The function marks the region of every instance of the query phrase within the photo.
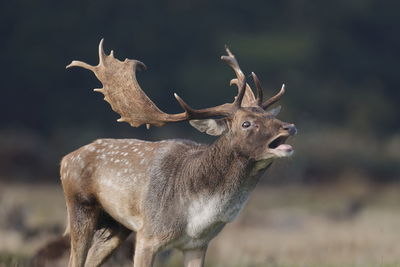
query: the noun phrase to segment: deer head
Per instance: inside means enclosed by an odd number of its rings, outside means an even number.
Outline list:
[[[236,74],[236,78],[231,80],[230,84],[238,86],[238,92],[233,102],[202,109],[193,109],[175,93],[174,96],[185,112],[174,114],[168,114],[160,110],[148,97],[141,88],[136,79],[136,70],[147,69],[143,62],[126,58],[123,62],[115,58],[112,50],[109,55],[104,54],[102,39],[99,46],[99,63],[96,67],[80,61],[73,61],[67,68],[77,66],[93,71],[104,87],[93,91],[104,93],[104,99],[109,102],[113,110],[122,116],[118,122],[126,122],[135,127],[145,124],[149,129],[151,125],[160,126],[173,122],[188,121],[193,127],[202,132],[216,136],[222,135],[229,140],[231,145],[236,148],[237,152],[257,161],[272,158],[290,156],[293,152],[292,146],[284,144],[289,135],[294,135],[297,131],[294,125],[280,121],[276,117],[280,110],[280,106],[271,110],[267,111],[268,108],[279,100],[285,92],[284,84],[278,94],[263,102],[263,91],[259,80],[255,73],[251,73],[257,90],[257,96],[255,96],[252,89],[246,81],[246,77],[240,68],[235,56],[226,48],[227,55],[220,58],[230,65]],[[215,120],[214,117],[222,117]]]
[[[285,87],[283,84],[279,93],[267,100],[263,102],[263,92],[260,81],[254,72],[252,74],[257,90],[257,97],[255,97],[251,88],[245,81],[245,76],[241,70],[235,57],[228,48],[226,48],[227,56],[222,56],[221,59],[228,63],[234,70],[237,78],[231,80],[231,85],[236,84],[239,89],[237,100],[241,93],[241,87],[245,86],[245,92],[239,108],[224,118],[220,119],[190,120],[191,125],[201,131],[211,135],[219,135],[224,134],[238,147],[240,152],[257,161],[278,157],[283,157],[293,155],[293,148],[289,145],[284,143],[289,136],[296,134],[297,130],[293,124],[285,123],[275,118],[282,107],[279,106],[266,112],[269,107],[279,100],[285,92]]]

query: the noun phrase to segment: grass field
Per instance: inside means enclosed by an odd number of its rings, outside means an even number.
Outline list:
[[[227,225],[220,235],[212,241],[207,255],[206,266],[228,266],[319,267],[351,267],[400,266],[400,208],[400,187],[396,185],[386,186],[374,186],[362,184],[347,184],[340,185],[260,187],[255,191],[246,207],[236,221]],[[0,266],[26,266],[31,256],[49,240],[62,234],[65,221],[65,204],[60,186],[47,185],[1,184],[0,189]],[[162,263],[158,262],[157,266],[181,266],[181,254],[173,251]],[[48,266],[66,266],[67,255],[59,263]],[[118,265],[129,266],[131,262],[127,261]]]

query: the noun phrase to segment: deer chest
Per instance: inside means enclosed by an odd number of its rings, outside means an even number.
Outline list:
[[[221,225],[232,221],[239,213],[245,204],[250,193],[245,191],[243,192],[226,195],[211,195],[200,196],[190,202],[188,207],[187,216],[187,225],[186,229],[187,235],[193,238],[199,238],[217,234],[216,229],[221,229]]]

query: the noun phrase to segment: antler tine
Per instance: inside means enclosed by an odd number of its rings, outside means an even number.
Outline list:
[[[66,66],[66,69],[73,67],[82,67],[82,68],[90,70],[94,72],[95,66],[93,66],[84,62],[75,60],[70,63],[70,64]]]
[[[187,115],[187,118],[193,117],[194,112],[195,113],[194,109],[193,109],[181,98],[175,93],[174,92],[174,96],[180,105],[184,110]]]
[[[246,77],[244,76],[242,80],[241,84],[239,88],[239,92],[233,103],[233,104],[237,109],[240,108],[246,91],[247,82],[246,84]]]
[[[270,98],[262,104],[262,108],[265,110],[266,109],[270,106],[275,103],[282,97],[285,92],[285,84],[283,84],[279,92],[274,96]]]
[[[106,55],[104,52],[103,46],[104,38],[102,38],[99,44],[98,50],[99,58],[99,65],[104,65],[104,63]]]
[[[234,71],[236,75],[239,80],[242,80],[245,76],[240,68],[240,67],[236,58],[227,46],[225,46],[225,49],[228,55],[229,56],[221,56],[221,59],[231,66]]]
[[[257,104],[260,106],[262,106],[263,98],[263,90],[260,82],[257,76],[253,71],[251,74],[257,89],[257,98],[256,96]]]

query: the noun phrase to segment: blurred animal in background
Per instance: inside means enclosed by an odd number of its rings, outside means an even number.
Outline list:
[[[29,265],[33,267],[48,267],[65,266],[65,263],[70,253],[70,235],[68,234],[63,236],[59,236],[49,241],[42,247],[37,251],[31,260]],[[132,259],[134,248],[134,235],[131,235],[123,245],[112,255],[105,266],[121,266],[127,263],[129,263]]]
[[[30,266],[35,267],[59,266],[58,261],[62,262],[63,259],[70,250],[70,235],[65,235],[63,236],[59,236],[49,241],[42,247],[37,251],[30,261]]]
[[[221,58],[235,70],[236,78],[230,82],[238,87],[238,92],[233,102],[202,109],[193,109],[175,93],[175,97],[185,112],[177,114],[168,114],[161,111],[145,94],[136,80],[136,70],[147,68],[141,61],[126,59],[122,61],[115,58],[112,51],[108,56],[104,53],[102,40],[99,46],[99,63],[96,67],[80,61],[74,61],[66,67],[81,67],[92,71],[103,84],[103,88],[94,90],[104,94],[104,98],[121,117],[118,121],[127,122],[132,126],[162,126],[168,123],[187,121],[199,131],[219,137],[212,145],[199,144],[188,140],[166,140],[155,142],[132,139],[101,139],[80,148],[64,157],[61,163],[61,177],[68,213],[68,223],[67,232],[71,238],[71,252],[69,266],[100,266],[132,231],[136,233],[134,267],[152,266],[156,254],[161,250],[176,248],[184,252],[184,265],[192,267],[203,266],[208,243],[230,222],[237,216],[264,172],[275,159],[292,155],[293,149],[285,140],[298,132],[293,124],[282,122],[276,118],[281,107],[268,110],[285,92],[284,85],[278,94],[264,101],[261,85],[256,75],[252,73],[257,90],[257,97],[253,92],[234,55],[226,48],[227,55]]]

